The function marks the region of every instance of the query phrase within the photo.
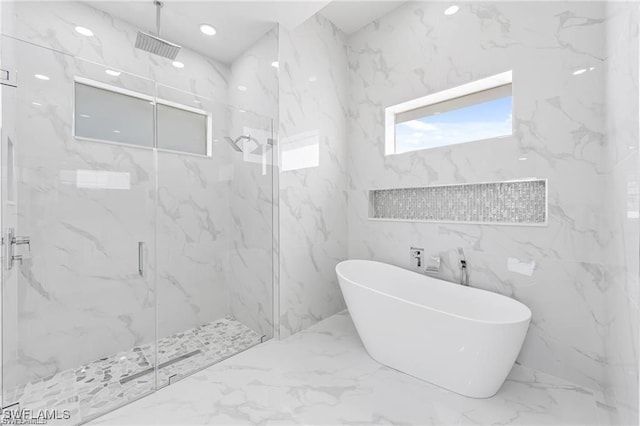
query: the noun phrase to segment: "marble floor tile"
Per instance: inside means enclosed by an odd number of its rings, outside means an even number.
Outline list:
[[[55,424],[74,424],[115,409],[169,383],[169,377],[176,379],[184,377],[207,366],[260,343],[262,336],[231,317],[227,317],[190,330],[160,339],[157,344],[149,344],[103,358],[74,369],[64,370],[45,380],[21,385],[13,389],[7,390],[5,401],[19,402],[22,409],[38,410],[45,409],[71,410],[71,422],[59,422]],[[130,380],[122,382],[121,380],[172,360],[199,349],[197,355],[175,362],[158,369],[157,374],[153,370]]]
[[[599,412],[593,392],[552,376],[515,365],[507,381],[495,397],[488,399],[474,399],[461,396],[381,365],[371,359],[366,352],[347,313],[342,313],[281,341],[272,340],[221,362],[151,395],[93,421],[94,425],[207,424],[306,424],[317,425],[358,424],[457,425],[480,424],[525,425],[597,425]]]

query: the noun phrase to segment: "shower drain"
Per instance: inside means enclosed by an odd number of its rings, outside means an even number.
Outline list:
[[[161,369],[176,363],[183,360],[202,353],[203,352],[199,349],[193,351],[183,355],[174,358],[164,362],[158,365],[158,369]],[[128,382],[151,373],[154,371],[154,366],[134,374],[126,377],[120,380],[120,384],[122,385]]]

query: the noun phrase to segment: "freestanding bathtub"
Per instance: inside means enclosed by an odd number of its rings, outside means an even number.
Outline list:
[[[352,319],[366,349],[372,358],[380,363],[460,394],[476,398],[486,398],[495,395],[508,375],[522,346],[531,317],[531,311],[523,304],[508,297],[487,291],[447,282],[387,264],[364,260],[346,260],[336,266],[339,283]]]

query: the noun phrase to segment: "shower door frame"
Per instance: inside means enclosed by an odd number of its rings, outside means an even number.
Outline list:
[[[64,68],[63,78],[72,85],[68,96],[63,99],[48,100],[49,96],[49,88],[44,89],[44,100],[36,99],[42,102],[36,105],[53,105],[63,111],[68,108],[71,113],[70,117],[63,114],[58,117],[71,123],[71,133],[61,135],[59,140],[67,143],[71,146],[78,146],[78,152],[87,152],[82,149],[90,151],[87,147],[81,145],[97,142],[96,146],[103,146],[89,154],[91,160],[97,161],[98,169],[87,163],[87,169],[99,171],[103,163],[96,159],[102,156],[117,155],[121,153],[127,155],[136,152],[140,153],[131,157],[136,165],[144,170],[148,166],[147,172],[151,179],[139,182],[131,182],[131,191],[136,187],[145,191],[151,196],[140,205],[136,203],[132,205],[124,205],[125,211],[133,211],[132,208],[141,207],[143,212],[149,208],[153,210],[146,218],[145,228],[153,230],[149,238],[141,238],[148,243],[148,251],[144,252],[152,255],[141,258],[140,245],[138,241],[135,250],[130,250],[137,255],[137,261],[132,261],[132,265],[137,265],[137,271],[131,270],[131,277],[127,281],[133,280],[134,284],[138,279],[150,292],[150,301],[153,307],[153,327],[145,330],[151,338],[150,345],[152,345],[153,357],[150,361],[154,369],[153,378],[148,390],[145,391],[143,387],[130,399],[124,398],[120,404],[110,407],[109,411],[115,409],[155,392],[158,388],[156,378],[155,358],[158,354],[155,345],[157,341],[157,323],[155,318],[157,314],[155,280],[155,244],[155,215],[157,191],[157,154],[154,149],[147,149],[145,155],[143,146],[108,141],[88,140],[90,139],[75,136],[75,109],[76,105],[75,86],[78,81],[90,81],[92,86],[100,85],[100,82],[83,76],[79,77],[85,70],[106,69],[105,65],[86,60],[76,56],[54,50],[50,48],[21,40],[1,34],[0,41],[3,45],[3,56],[6,52],[4,48],[9,44],[13,46],[24,46],[55,58],[64,58],[65,63],[70,64],[70,69]],[[7,247],[12,243],[7,240],[5,232],[9,226],[16,228],[19,235],[19,223],[11,225],[7,223],[9,217],[6,213],[9,205],[17,209],[14,215],[18,219],[22,216],[24,221],[30,221],[30,213],[32,209],[30,198],[24,196],[33,189],[20,188],[30,181],[29,177],[21,178],[19,171],[28,170],[30,166],[38,165],[38,155],[32,154],[37,151],[29,150],[32,138],[25,130],[29,126],[20,122],[22,116],[15,115],[14,120],[10,122],[6,119],[6,111],[1,111],[0,116],[2,131],[0,157],[0,168],[3,174],[0,189],[1,204],[0,213],[0,224],[3,232],[2,247],[2,264],[0,294],[0,394],[2,400],[0,406],[16,408],[14,402],[7,399],[12,397],[5,394],[9,385],[5,373],[6,363],[12,360],[5,357],[6,345],[6,336],[5,332],[8,325],[5,319],[6,309],[6,303],[18,303],[18,301],[7,300],[5,292],[9,275],[9,269],[7,269]],[[32,83],[26,79],[15,87],[7,89],[0,86],[1,101],[6,106],[5,101],[10,97],[13,109],[17,111],[17,106],[21,103],[26,104],[26,97],[32,88],[27,89]],[[9,139],[9,132],[10,128],[15,134],[13,140],[16,148],[14,152],[15,160],[13,165],[15,169],[15,183],[7,182],[6,175],[7,166],[6,149]],[[16,263],[12,268],[13,279],[17,280],[16,287],[18,289],[27,285],[26,279],[21,270],[21,264]],[[135,97],[139,99],[143,97],[150,101],[155,101],[155,97],[132,91],[121,87],[102,84],[104,86],[109,86],[109,90],[128,94],[135,93]],[[85,415],[79,407],[74,420],[80,423],[84,423],[104,414],[104,412]],[[11,49],[9,56],[2,59],[10,61],[12,66],[20,66],[19,56],[15,56],[18,49]],[[29,157],[34,157],[36,162],[31,161],[23,165],[19,154],[21,149],[29,153]],[[15,201],[7,200],[7,194],[4,188],[11,183],[15,189]],[[135,80],[141,78],[143,82],[147,81],[155,95],[155,83],[151,80],[132,74],[128,74]],[[88,198],[79,193],[83,203],[100,203],[101,198]],[[122,168],[113,162],[105,162],[114,168],[107,167],[107,171],[117,173]],[[37,262],[39,257],[44,260],[44,254],[36,245],[33,257]],[[49,170],[59,173],[64,170],[60,168],[60,164],[54,160]],[[54,372],[54,375],[66,370],[79,368],[82,363],[68,367],[63,367]],[[152,117],[153,129],[153,139],[155,142],[155,112]],[[62,190],[52,185],[52,193],[57,195]],[[21,214],[19,208],[24,203],[28,204],[22,208],[26,210],[26,215]],[[105,278],[119,280],[117,273],[118,269],[113,269],[115,275],[111,278]],[[71,163],[80,161],[75,156],[68,159]],[[144,316],[143,306],[137,312]],[[63,410],[65,408],[57,406],[51,409]],[[35,234],[37,228],[27,230]],[[47,71],[49,75],[56,75],[55,68],[51,74]],[[24,409],[30,407],[22,407],[18,405],[17,409]],[[82,271],[73,270],[82,276]],[[14,330],[19,339],[19,330]],[[109,145],[113,146],[114,151],[110,151]],[[46,375],[39,380],[47,380]],[[53,185],[62,185],[54,181]],[[83,191],[79,185],[77,191]],[[116,262],[115,257],[109,263]],[[148,231],[141,229],[142,234]],[[130,238],[137,239],[132,234]],[[20,325],[19,318],[16,326]],[[6,62],[1,65],[6,67]],[[17,383],[23,383],[20,379]],[[23,195],[20,190],[24,189]],[[78,393],[79,397],[84,394]],[[142,159],[142,162],[135,162]],[[52,80],[51,84],[56,84]],[[22,88],[23,92],[18,92]],[[38,229],[38,233],[43,232]],[[138,274],[140,278],[135,278]],[[33,382],[23,382],[27,384]],[[102,144],[98,142],[106,142]],[[81,341],[81,345],[85,342]]]
[[[154,232],[153,243],[147,246],[152,255],[148,257],[154,265],[146,269],[154,271],[149,283],[154,292],[154,337],[155,353],[153,385],[149,391],[121,404],[122,406],[151,394],[162,388],[158,380],[158,364],[157,345],[159,333],[158,326],[158,315],[157,260],[158,205],[159,153],[164,152],[198,157],[209,158],[213,157],[212,115],[206,111],[193,108],[194,112],[207,112],[207,155],[169,150],[158,147],[158,139],[157,108],[154,108],[153,127],[153,146],[149,147],[76,136],[75,115],[75,83],[77,82],[138,98],[145,95],[135,91],[111,85],[82,76],[73,75],[71,130],[71,143],[96,143],[120,146],[126,149],[150,150],[153,179],[153,212],[150,218]],[[271,338],[280,339],[279,292],[278,278],[279,274],[279,222],[278,209],[279,189],[278,185],[279,173],[279,157],[278,152],[277,121],[271,116],[271,138],[273,142],[269,151],[270,158],[267,162],[271,185],[270,192],[271,198],[269,206],[271,217],[270,241],[265,241],[271,248],[270,278],[271,302],[270,320]],[[5,286],[6,272],[3,267],[0,276],[0,399],[4,402],[5,381],[4,368],[4,331],[6,324],[4,320]],[[106,68],[108,65],[86,60],[79,56],[54,49],[7,35],[0,31],[0,52],[4,48],[3,43],[6,37],[16,44],[27,43],[44,50],[67,56],[76,61],[82,61]],[[158,97],[158,79],[139,76],[154,82],[155,88],[152,96],[147,97],[156,105],[162,104],[189,110],[186,105],[174,103]],[[3,183],[0,187],[0,225],[4,235],[6,218],[6,204],[5,177],[1,176]],[[7,124],[4,113],[0,110],[0,127],[3,131],[2,146],[6,144],[4,129]],[[107,411],[85,417],[80,420],[82,424],[118,408],[113,407]],[[0,152],[0,170],[4,172],[6,160],[4,148]],[[212,362],[190,372],[183,378],[216,364],[222,360]],[[5,90],[17,90],[0,86],[0,100],[5,94]],[[16,188],[16,209],[21,200]],[[2,13],[2,3],[0,3],[0,18]],[[15,270],[17,275],[19,268],[17,264]],[[21,165],[15,164],[16,170]],[[20,141],[15,141],[17,147]]]

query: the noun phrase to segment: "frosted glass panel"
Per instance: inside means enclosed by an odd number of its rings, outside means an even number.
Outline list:
[[[200,113],[190,111],[161,104],[157,104],[158,148],[195,154],[207,155],[207,116]]]
[[[153,146],[153,105],[152,101],[75,82],[75,136],[77,137],[151,147]]]

